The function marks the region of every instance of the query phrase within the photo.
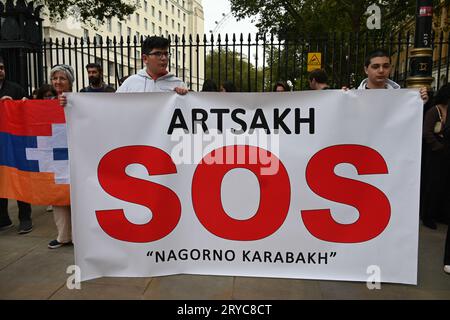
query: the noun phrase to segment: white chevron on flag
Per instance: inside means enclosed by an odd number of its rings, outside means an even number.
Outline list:
[[[37,148],[26,148],[26,156],[28,160],[37,160],[39,164],[39,172],[51,172],[55,174],[55,184],[70,184],[69,169],[69,165],[68,160],[54,160],[54,148],[63,149],[67,149],[68,147],[67,143],[66,124],[52,124],[52,136],[37,136]]]

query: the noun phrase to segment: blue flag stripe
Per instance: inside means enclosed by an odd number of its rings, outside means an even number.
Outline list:
[[[35,172],[39,172],[39,164],[37,160],[26,160],[26,148],[37,148],[37,138],[32,136],[18,136],[10,134],[4,132],[0,132],[0,165],[17,168],[18,170]]]

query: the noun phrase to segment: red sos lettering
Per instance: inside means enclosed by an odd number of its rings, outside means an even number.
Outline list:
[[[268,151],[252,146],[227,146],[213,151],[204,157],[203,161],[197,166],[192,182],[192,198],[194,210],[199,220],[206,229],[217,236],[227,240],[250,241],[265,238],[276,232],[284,222],[289,211],[291,188],[288,174],[282,162]],[[351,243],[364,242],[374,238],[383,232],[390,220],[390,202],[383,192],[371,185],[359,181],[337,176],[334,172],[336,165],[343,163],[353,164],[360,175],[371,174],[388,174],[387,166],[382,156],[373,149],[358,145],[338,145],[323,149],[312,157],[306,168],[306,177],[309,187],[318,195],[326,199],[355,207],[359,213],[359,219],[351,224],[339,224],[332,218],[330,209],[302,210],[301,216],[308,231],[317,238],[326,241],[342,243]],[[102,188],[112,196],[125,201],[142,205],[150,209],[153,214],[151,221],[143,225],[137,225],[127,221],[122,209],[104,210],[96,211],[97,219],[102,229],[113,238],[130,242],[152,242],[163,238],[172,232],[181,217],[181,202],[173,191],[165,186],[126,175],[125,168],[131,164],[142,164],[147,168],[149,175],[170,174],[176,173],[176,167],[169,155],[160,149],[148,146],[129,146],[116,149],[105,155],[99,163],[98,176]],[[244,168],[253,172],[257,177],[260,187],[260,202],[257,212],[252,218],[245,220],[232,219],[223,208],[221,200],[221,184],[226,173],[236,168]],[[231,149],[244,148],[245,154],[265,152],[279,163],[279,168],[275,175],[261,175],[261,169],[268,166],[257,159],[255,164],[246,161],[242,164],[208,164],[215,153],[227,154]]]
[[[139,204],[151,209],[153,216],[149,223],[142,225],[131,224],[126,218],[122,209],[100,210],[96,211],[97,219],[101,227],[107,234],[116,239],[131,242],[151,242],[163,238],[171,232],[177,225],[181,215],[181,204],[177,195],[170,189],[158,184],[126,175],[125,170],[129,164],[143,164],[151,175],[172,174],[177,172],[176,167],[169,155],[159,149],[148,146],[129,146],[116,149],[106,154],[101,160],[98,167],[98,179],[103,189],[113,197],[129,202]]]

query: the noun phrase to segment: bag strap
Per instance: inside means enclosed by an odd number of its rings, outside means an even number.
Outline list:
[[[439,118],[442,123],[442,115],[439,107],[437,105],[435,106],[438,112]]]

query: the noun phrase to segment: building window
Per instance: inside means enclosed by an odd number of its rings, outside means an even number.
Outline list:
[[[183,0],[182,2],[182,6],[184,9],[185,5],[185,1]]]
[[[162,13],[163,12],[159,11],[159,18],[158,16],[160,22],[161,20],[162,22]]]
[[[140,38],[140,33],[138,32],[136,32],[136,41],[139,42]]]
[[[183,27],[183,32],[185,35],[186,31],[186,27]]]
[[[178,14],[178,18],[180,18],[180,10],[179,9],[177,10]]]
[[[140,16],[137,12],[136,14],[136,23],[139,27],[140,23]]]
[[[165,34],[165,38],[168,38],[168,31],[166,29]]]
[[[144,18],[144,24],[145,30],[148,30],[148,19],[146,18]]]
[[[131,37],[131,28],[129,27],[127,27],[127,36]]]
[[[122,23],[118,22],[118,27],[119,35],[122,36]]]
[[[175,23],[174,19],[170,20],[172,21],[172,29],[176,28],[175,27]]]
[[[178,24],[178,32],[180,32],[181,31],[180,24],[179,22]]]
[[[98,45],[101,41],[101,37],[102,38],[100,34],[95,34],[95,40]]]
[[[150,7],[152,8],[152,16],[155,17],[155,7],[154,6]]]
[[[148,10],[148,2],[146,1],[144,1],[144,9],[146,13]]]
[[[111,18],[108,18],[107,21],[107,28],[109,32],[112,32],[112,22]]]
[[[155,23],[152,23],[152,34],[155,34]]]
[[[169,23],[169,19],[167,15],[165,15],[165,23],[167,27]]]
[[[171,6],[172,12],[172,16],[174,13],[174,5]]]
[[[131,21],[131,15],[132,14],[128,15],[128,21]]]
[[[165,7],[167,11],[168,9],[168,0],[165,1]]]
[[[183,21],[186,21],[186,15],[187,14],[183,13]]]
[[[162,5],[162,0],[160,0],[158,1],[160,6]]]
[[[162,33],[162,29],[163,28],[159,27],[159,34],[161,37]]]

